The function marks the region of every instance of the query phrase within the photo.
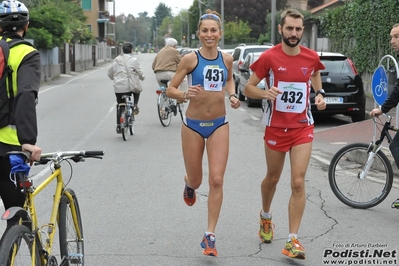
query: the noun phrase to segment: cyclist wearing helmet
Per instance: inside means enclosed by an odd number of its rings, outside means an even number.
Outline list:
[[[12,109],[9,115],[8,125],[0,128],[0,196],[3,202],[5,209],[15,206],[22,206],[25,200],[25,196],[10,178],[11,165],[9,161],[5,156],[8,151],[30,151],[32,160],[39,160],[41,155],[41,149],[36,145],[38,131],[37,128],[36,105],[41,75],[40,71],[41,67],[40,54],[33,46],[22,43],[11,48],[8,59],[8,64],[14,70],[12,74],[12,89],[14,96],[11,104]],[[23,40],[28,28],[29,20],[29,11],[23,3],[15,0],[1,1],[0,8],[0,38],[9,42],[14,39]],[[19,219],[11,219],[7,221],[7,228],[15,224]]]

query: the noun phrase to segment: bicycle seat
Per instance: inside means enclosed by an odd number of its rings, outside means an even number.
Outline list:
[[[122,99],[129,98],[131,97],[128,95],[124,95],[123,94]]]
[[[167,85],[170,80],[161,79],[160,82],[164,84],[165,86],[166,88],[167,86]]]

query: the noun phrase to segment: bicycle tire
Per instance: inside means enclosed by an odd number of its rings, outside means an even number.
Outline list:
[[[328,172],[330,186],[335,196],[343,203],[351,207],[361,209],[365,209],[373,207],[381,203],[388,195],[392,187],[393,181],[393,171],[390,162],[385,154],[381,150],[377,152],[373,164],[371,165],[366,177],[362,179],[358,178],[360,173],[367,163],[368,157],[369,144],[363,143],[353,143],[341,148],[334,156],[331,161]]]
[[[58,223],[59,229],[59,236],[61,259],[67,256],[66,266],[75,265],[84,265],[84,243],[82,221],[80,210],[77,198],[75,192],[71,189],[67,188],[66,191],[73,197],[73,202],[70,202],[69,198],[64,193],[61,198],[59,208],[59,219]],[[75,207],[76,213],[76,226],[73,220],[71,204]]]
[[[172,117],[172,114],[169,107],[169,102],[165,92],[162,92],[162,93],[158,95],[158,105],[157,103],[158,115],[161,123],[164,127],[168,127],[170,125]]]
[[[32,265],[32,255],[33,241],[34,235],[29,228],[23,225],[15,225],[5,232],[1,242],[0,253],[0,266],[6,266],[11,265],[10,258],[10,254],[13,254],[14,246],[17,245],[17,249],[14,258],[14,262],[12,265],[17,266],[28,265]],[[38,244],[36,244],[35,254],[35,265],[40,266],[42,265],[40,257],[39,258]]]
[[[124,121],[125,122],[121,123],[121,127],[122,137],[125,142],[128,138],[128,132],[129,128],[128,121],[128,115],[126,110],[123,110],[121,114],[121,117],[124,117]]]
[[[134,135],[134,126],[135,118],[133,114],[129,119],[129,127],[130,135]]]

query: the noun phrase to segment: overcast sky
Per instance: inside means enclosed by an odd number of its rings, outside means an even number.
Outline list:
[[[126,15],[131,14],[136,17],[138,17],[138,13],[148,12],[148,17],[153,17],[156,9],[160,3],[164,3],[166,6],[171,8],[173,15],[178,14],[180,10],[187,9],[192,5],[193,1],[191,0],[115,0],[115,12],[117,16],[123,13]]]

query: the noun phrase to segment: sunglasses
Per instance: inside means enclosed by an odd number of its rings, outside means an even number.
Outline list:
[[[201,16],[200,19],[200,20],[207,19],[213,19],[217,21],[220,21],[220,19],[217,15],[213,14],[205,14]]]

